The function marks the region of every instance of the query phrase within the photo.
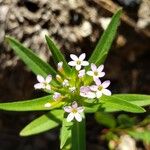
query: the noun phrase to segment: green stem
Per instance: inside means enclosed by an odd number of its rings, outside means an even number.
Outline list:
[[[72,139],[71,137],[72,143],[72,150],[84,150],[86,149],[85,136],[85,119],[83,119],[82,122],[80,122],[74,121],[73,127],[72,130]]]

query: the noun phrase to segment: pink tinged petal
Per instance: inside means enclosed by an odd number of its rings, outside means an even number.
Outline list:
[[[90,76],[94,76],[94,75],[93,71],[87,71],[87,74]]]
[[[98,72],[100,72],[104,69],[104,65],[101,65],[97,68]]]
[[[61,96],[61,94],[57,92],[55,92],[53,96],[53,99],[56,100],[60,98]]]
[[[101,91],[97,91],[96,93],[96,97],[99,98],[102,96],[102,92]]]
[[[90,85],[90,90],[95,91],[99,90],[98,89],[98,86],[94,85],[92,85],[91,87]]]
[[[81,105],[81,107],[78,107],[77,110],[80,114],[81,113],[85,110],[84,109]]]
[[[83,53],[79,56],[79,60],[82,61],[85,59],[86,55],[87,54]]]
[[[85,70],[83,69],[84,70],[80,70],[78,76],[80,78],[82,78],[85,74]]]
[[[44,76],[43,78],[41,75],[37,75],[37,79],[41,84],[41,82],[45,82]]]
[[[82,61],[81,64],[83,66],[88,66],[89,64],[89,62],[87,61]]]
[[[111,95],[111,91],[107,89],[103,89],[102,92],[104,95],[110,96]]]
[[[73,120],[74,118],[74,113],[70,113],[67,117],[67,122],[69,122]]]
[[[34,88],[37,89],[43,89],[45,87],[43,83],[38,83],[34,85]]]
[[[101,72],[99,75],[99,77],[104,77],[105,76],[105,72]]]
[[[76,55],[72,54],[70,56],[72,60],[77,61],[78,59],[78,57]]]
[[[96,65],[92,63],[91,66],[91,70],[93,71],[97,71],[97,66]]]
[[[101,84],[101,82],[99,78],[95,78],[94,80],[97,86],[100,86]]]
[[[51,74],[50,76],[49,74],[46,78],[46,82],[49,83],[51,82],[52,78]]]
[[[110,81],[108,80],[104,81],[102,84],[103,88],[107,88],[110,84]]]
[[[71,66],[76,66],[76,62],[74,61],[70,61],[68,64]]]
[[[51,87],[48,83],[45,87],[45,89],[50,90],[51,90]]]
[[[76,120],[79,122],[83,121],[82,120],[82,116],[78,113],[75,113],[74,115]]]
[[[80,70],[81,69],[81,65],[79,65],[77,64],[75,68],[77,69],[75,70]]]
[[[87,97],[92,99],[96,97],[95,93],[93,92],[88,92],[87,95]]]
[[[64,109],[64,111],[69,113],[72,112],[72,107],[70,106],[65,106]]]
[[[78,106],[77,102],[75,100],[72,104],[72,108],[76,109]]]

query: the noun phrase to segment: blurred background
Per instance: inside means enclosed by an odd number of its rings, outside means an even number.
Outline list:
[[[84,51],[89,58],[98,40],[107,26],[113,14],[118,8],[122,7],[124,11],[118,31],[105,64],[105,70],[106,74],[105,78],[111,80],[111,87],[112,93],[133,93],[150,94],[150,20],[150,0],[0,0],[0,102],[6,102],[29,99],[42,96],[44,93],[34,90],[33,86],[36,81],[36,77],[13,52],[5,41],[5,35],[10,35],[16,38],[26,46],[30,48],[40,56],[44,60],[52,64],[51,54],[45,42],[45,35],[50,35],[58,45],[68,61],[70,53],[80,54]],[[94,118],[95,114],[87,116],[87,149],[102,150],[116,149],[117,150],[150,150],[150,125],[149,112],[142,114],[130,114],[122,112],[113,114],[111,117],[117,122],[116,129],[121,124],[118,122],[120,115],[124,115],[125,120],[124,124],[128,122],[132,124],[126,126],[120,131],[113,131],[111,136],[106,137],[112,127]],[[0,150],[8,150],[12,149],[19,150],[46,150],[50,149],[55,150],[59,150],[59,128],[53,130],[49,132],[29,137],[19,137],[19,131],[30,121],[44,113],[40,112],[33,113],[33,112],[22,113],[12,112],[4,112],[0,111]],[[130,127],[138,128],[138,122],[141,122],[146,119],[148,120],[146,124],[139,125],[141,130],[149,132],[147,139],[137,138],[133,135],[129,135],[123,130]]]

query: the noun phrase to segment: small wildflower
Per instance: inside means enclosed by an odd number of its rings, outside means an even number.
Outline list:
[[[69,85],[69,81],[66,79],[65,79],[62,84],[64,87],[70,86]]]
[[[63,62],[62,61],[58,63],[57,67],[58,71],[62,72],[63,70]]]
[[[73,94],[75,92],[76,88],[77,87],[70,87],[69,89]]]
[[[73,61],[70,61],[68,64],[71,66],[75,66],[76,70],[80,70],[82,66],[88,66],[89,64],[89,62],[88,61],[84,61],[85,57],[86,57],[85,53],[82,53],[78,58],[76,55],[72,54],[70,56]]]
[[[104,69],[104,65],[100,65],[98,68],[95,64],[91,64],[91,71],[87,71],[87,73],[89,76],[93,76],[94,79],[97,79],[104,76],[105,74],[106,73],[101,71]]]
[[[56,102],[61,96],[61,94],[57,92],[55,92],[53,96],[53,98]]]
[[[90,98],[95,98],[96,97],[95,93],[91,91],[90,86],[82,86],[80,89],[80,96]]]
[[[78,76],[80,78],[82,78],[85,74],[85,69],[81,70],[80,69]]]
[[[65,106],[64,109],[65,112],[69,113],[68,117],[67,115],[67,122],[69,122],[73,120],[74,118],[79,122],[83,121],[82,120],[82,118],[81,114],[84,110],[84,108],[82,106],[78,107],[78,105],[76,101],[74,101],[71,106]]]
[[[37,75],[37,79],[39,82],[40,83],[36,83],[34,86],[35,89],[44,89],[51,90],[51,87],[49,83],[50,83],[52,79],[51,75],[49,75],[44,79],[45,78],[40,75]]]
[[[44,107],[48,108],[52,106],[51,105],[49,102],[45,104]]]
[[[109,96],[111,95],[111,91],[107,89],[106,88],[110,85],[110,81],[109,80],[105,81],[102,83],[101,82],[98,78],[97,80],[95,80],[96,85],[91,86],[90,89],[95,92],[97,98],[99,98],[103,95],[102,94]]]

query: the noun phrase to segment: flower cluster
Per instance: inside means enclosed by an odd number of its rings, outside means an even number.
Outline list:
[[[67,64],[73,67],[70,73],[70,75],[66,74],[63,67],[63,62],[59,62],[57,67],[58,73],[55,78],[57,82],[54,85],[52,82],[52,77],[53,76],[49,75],[45,78],[40,75],[36,76],[39,83],[34,84],[35,89],[42,89],[53,94],[52,97],[54,101],[45,104],[44,107],[49,108],[51,108],[54,104],[56,105],[62,103],[61,107],[62,106],[65,112],[69,113],[67,117],[67,121],[69,122],[75,119],[79,122],[82,121],[82,115],[84,110],[84,106],[78,106],[78,104],[83,104],[85,99],[99,99],[103,95],[111,96],[111,91],[107,89],[110,84],[109,80],[102,82],[100,78],[104,77],[105,76],[105,72],[103,72],[104,66],[105,65],[101,65],[97,67],[96,64],[90,63],[90,67],[87,67],[89,64],[89,62],[84,60],[86,56],[84,52],[83,55],[82,53],[78,58],[76,55],[72,54],[70,56],[72,60]],[[82,67],[86,67],[87,68],[86,69],[82,69]],[[90,70],[87,69],[89,68],[90,68]]]

